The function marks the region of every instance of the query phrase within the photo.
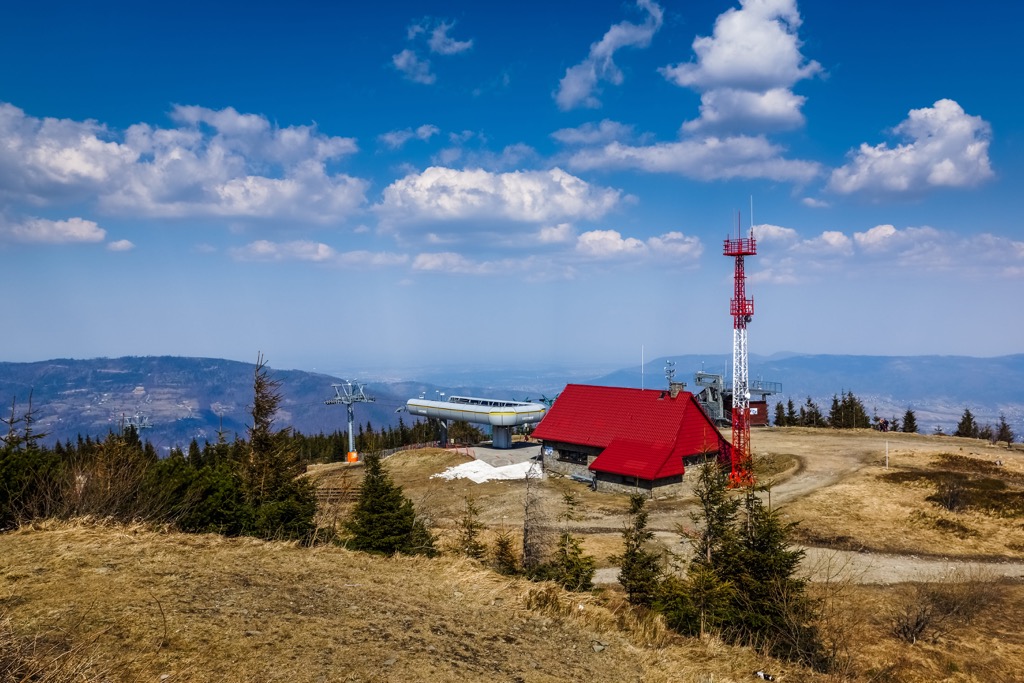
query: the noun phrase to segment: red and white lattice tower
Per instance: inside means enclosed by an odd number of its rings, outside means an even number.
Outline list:
[[[746,297],[744,260],[746,256],[756,255],[756,242],[752,230],[749,237],[727,238],[724,242],[724,255],[735,259],[734,281],[734,295],[731,301],[730,310],[733,320],[733,364],[731,421],[732,427],[731,466],[730,481],[733,486],[747,485],[753,482],[750,451],[750,401],[748,367],[747,325],[752,319],[754,311],[754,299]]]

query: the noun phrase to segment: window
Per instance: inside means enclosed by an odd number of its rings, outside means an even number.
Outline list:
[[[562,450],[558,450],[558,461],[576,464],[587,465],[588,463],[588,456],[584,453],[574,451]]]

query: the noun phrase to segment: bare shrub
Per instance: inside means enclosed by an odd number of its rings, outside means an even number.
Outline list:
[[[44,637],[26,638],[18,636],[15,632],[10,618],[0,614],[0,681],[31,681],[39,683],[86,683],[108,679],[99,671],[89,655],[88,646],[73,646],[62,638],[50,638]]]
[[[994,575],[986,571],[957,568],[933,582],[914,584],[904,599],[893,606],[890,615],[892,633],[898,638],[912,644],[925,638],[934,641],[946,635],[955,627],[968,624],[980,613],[998,603],[1002,598],[1003,588]]]

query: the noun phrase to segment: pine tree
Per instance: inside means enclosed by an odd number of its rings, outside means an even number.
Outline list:
[[[972,438],[977,438],[979,433],[979,428],[972,413],[969,409],[965,409],[964,413],[953,434],[953,436]]]
[[[776,403],[774,417],[774,425],[778,427],[786,426],[786,421],[785,410],[782,402],[780,401]]]
[[[918,428],[915,412],[912,409],[908,408],[904,415],[902,430],[905,433],[918,433]]]
[[[1004,442],[1008,444],[1013,443],[1015,435],[1006,420],[1005,415],[1000,414],[998,427],[996,432],[995,439],[998,442]]]
[[[742,500],[728,490],[725,474],[713,466],[703,469],[695,490],[700,505],[697,513],[690,516],[700,529],[689,537],[695,551],[684,579],[667,578],[654,608],[663,612],[669,625],[687,634],[696,635],[712,627],[731,642],[765,648],[777,656],[799,660],[820,668],[826,664],[820,639],[813,625],[816,615],[816,605],[807,595],[807,581],[796,574],[803,552],[790,546],[794,523],[784,522],[777,512],[766,507],[753,487],[745,490]]]
[[[662,574],[658,555],[645,547],[655,535],[647,529],[648,513],[645,509],[646,498],[640,494],[632,494],[630,498],[630,508],[627,523],[622,533],[624,544],[623,554],[610,559],[620,566],[619,581],[627,593],[629,602],[636,605],[651,606],[657,596]]]
[[[825,427],[825,420],[818,406],[812,400],[810,396],[808,396],[804,405],[801,409],[801,426],[810,427]]]
[[[563,526],[558,538],[552,558],[547,562],[538,566],[529,576],[536,580],[553,580],[568,590],[577,591],[590,591],[593,587],[593,579],[596,569],[596,559],[592,556],[584,555],[581,540],[571,532],[571,523],[577,520],[578,498],[570,492],[563,494],[564,510],[560,516]]]
[[[786,426],[795,426],[798,422],[795,406],[791,398],[787,400],[786,417]]]
[[[383,466],[379,454],[369,453],[364,458],[364,478],[359,491],[359,497],[345,526],[351,537],[348,544],[352,549],[379,554],[392,555],[397,553],[410,554],[433,554],[433,540],[423,524],[417,520],[413,503],[403,495],[401,487],[395,484]]]
[[[694,491],[698,499],[698,511],[691,514],[691,520],[700,527],[691,540],[695,553],[694,563],[712,566],[716,563],[719,553],[732,545],[736,517],[739,509],[740,501],[728,492],[728,477],[715,461],[708,461],[701,466],[697,483]]]
[[[852,429],[863,428],[871,428],[871,421],[862,402],[851,392],[843,391],[840,398],[834,396],[827,423],[833,428]]]
[[[465,497],[463,514],[458,523],[458,531],[455,543],[456,551],[473,559],[480,560],[484,558],[487,553],[487,546],[480,541],[480,533],[486,527],[479,519],[479,509],[472,497]]]
[[[496,537],[494,549],[492,557],[492,566],[499,573],[505,575],[515,575],[519,573],[519,563],[515,553],[513,535],[507,530],[503,529]]]
[[[291,443],[290,429],[274,430],[273,425],[274,417],[281,402],[280,381],[270,378],[265,358],[259,353],[254,372],[254,398],[251,413],[254,422],[248,429],[248,450],[241,465],[241,480],[245,503],[252,510],[245,533],[265,538],[310,538],[315,528],[313,520],[316,510],[316,502],[313,486],[308,479],[298,479],[305,469]]]

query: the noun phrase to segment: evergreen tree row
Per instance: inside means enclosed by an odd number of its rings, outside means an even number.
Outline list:
[[[995,427],[990,424],[979,425],[970,409],[965,410],[955,430],[952,435],[962,437],[984,439],[994,443],[998,442],[1013,443],[1016,436],[1003,414],[999,415],[999,422]]]

